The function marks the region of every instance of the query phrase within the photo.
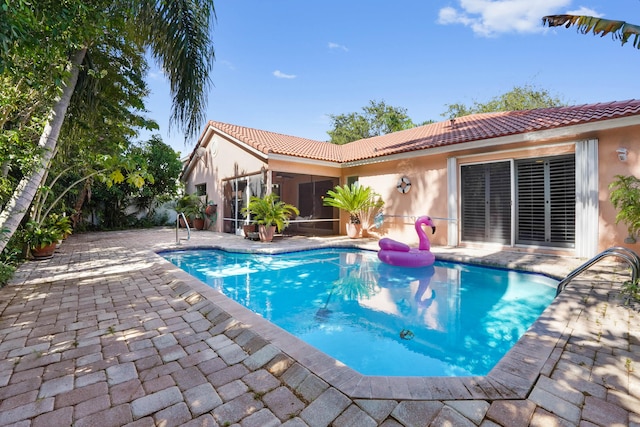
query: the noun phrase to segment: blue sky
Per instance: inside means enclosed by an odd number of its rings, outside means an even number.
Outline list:
[[[447,104],[485,102],[517,86],[530,85],[547,90],[570,105],[640,98],[640,84],[636,78],[640,65],[640,51],[611,39],[579,34],[573,29],[542,27],[541,16],[566,13],[595,15],[640,24],[640,0],[595,1],[549,0],[395,0],[216,0],[217,17],[212,36],[217,55],[212,75],[213,86],[208,95],[208,119],[318,140],[328,140],[327,132],[332,127],[328,115],[358,112],[372,100],[383,101],[392,106],[405,108],[413,121],[442,120]],[[184,154],[190,153],[197,141],[168,128],[170,109],[169,89],[161,70],[153,65],[147,80],[152,93],[147,101],[148,116],[159,123],[163,141]]]

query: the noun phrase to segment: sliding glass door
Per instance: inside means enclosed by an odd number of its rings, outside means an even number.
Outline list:
[[[575,155],[559,156],[479,164],[463,165],[460,170],[461,192],[461,237],[462,241],[551,246],[560,247],[575,247],[576,190],[575,175]],[[515,219],[512,227],[511,217]]]

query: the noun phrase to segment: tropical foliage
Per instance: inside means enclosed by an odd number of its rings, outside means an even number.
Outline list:
[[[270,193],[261,198],[255,196],[251,196],[248,205],[241,210],[245,216],[249,216],[251,220],[258,224],[267,226],[271,225],[275,225],[279,233],[288,225],[291,216],[299,215],[299,209],[291,204],[281,201],[275,193]]]
[[[153,136],[150,140],[140,144],[133,144],[127,148],[119,169],[122,173],[119,179],[126,178],[117,184],[110,179],[113,173],[103,173],[96,176],[89,187],[91,197],[84,204],[80,218],[88,216],[97,218],[95,227],[102,229],[119,229],[135,227],[147,227],[167,224],[168,214],[158,210],[161,205],[176,199],[180,187],[178,179],[182,165],[179,159],[179,154],[161,141],[159,137]],[[87,189],[76,188],[83,195]]]
[[[205,205],[199,196],[193,193],[182,196],[176,203],[176,211],[179,213],[184,213],[187,218],[192,219],[202,219],[206,217],[205,210]]]
[[[210,37],[214,12],[212,0],[177,0],[173,1],[127,0],[122,2],[69,0],[64,2],[45,0],[34,2],[18,0],[4,2],[0,10],[0,116],[2,131],[0,137],[0,163],[3,167],[0,182],[1,201],[0,226],[11,237],[27,212],[41,185],[47,185],[47,178],[62,180],[58,172],[49,174],[56,166],[56,158],[91,159],[87,166],[97,170],[92,162],[101,156],[118,157],[127,152],[129,142],[139,128],[152,128],[156,125],[140,115],[145,111],[143,99],[147,92],[144,79],[147,68],[147,54],[158,62],[167,75],[173,100],[171,124],[176,125],[188,136],[196,135],[204,119],[214,53]],[[78,192],[78,203],[88,196],[90,180],[84,180],[85,188]],[[128,179],[121,171],[121,177],[111,170],[108,175],[114,183]],[[133,168],[128,171],[142,177],[145,168]],[[90,175],[92,171],[79,171],[77,179]],[[139,178],[131,178],[132,182],[141,183]],[[79,166],[74,164],[71,169],[76,172]],[[6,247],[3,239],[0,249]]]
[[[59,229],[48,224],[40,224],[34,221],[29,221],[24,228],[24,241],[32,248],[41,248],[48,246],[61,240],[63,236]]]
[[[351,223],[360,224],[363,220],[368,221],[370,216],[375,215],[375,211],[381,209],[384,203],[378,194],[370,187],[366,186],[362,186],[357,182],[350,185],[346,184],[343,186],[337,185],[333,190],[329,190],[323,200],[323,205],[334,207],[345,211],[349,214]]]
[[[610,200],[614,206],[618,211],[616,217],[616,223],[622,222],[626,224],[628,228],[629,236],[634,240],[640,230],[640,180],[634,176],[630,176],[616,175],[614,181],[609,185],[610,193]]]
[[[568,28],[574,25],[581,34],[587,34],[591,32],[595,35],[606,36],[604,35],[611,34],[614,40],[620,40],[622,45],[626,44],[631,38],[633,47],[640,49],[640,26],[617,20],[611,20],[598,17],[583,15],[571,15],[565,14],[563,15],[551,15],[543,17],[543,24],[551,27],[564,26]]]
[[[148,182],[140,188],[131,188],[132,191],[133,203],[149,217],[153,216],[158,205],[175,199],[179,190],[179,177],[182,170],[182,162],[180,161],[179,154],[168,145],[163,142],[159,136],[154,136],[140,146],[132,147],[132,153],[140,157],[145,163],[147,171],[153,176],[153,182]]]

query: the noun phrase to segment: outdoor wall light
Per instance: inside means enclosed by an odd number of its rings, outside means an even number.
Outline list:
[[[623,162],[626,162],[627,160],[628,150],[625,148],[620,148],[616,150],[618,157],[619,160]]]
[[[201,160],[206,168],[207,168],[206,158],[205,160],[207,150],[203,146],[199,147],[195,150],[194,155],[197,160]]]

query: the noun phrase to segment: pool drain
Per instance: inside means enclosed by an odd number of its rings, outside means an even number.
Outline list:
[[[411,330],[407,329],[402,329],[399,334],[401,339],[406,340],[410,340],[414,338],[414,334]]]

